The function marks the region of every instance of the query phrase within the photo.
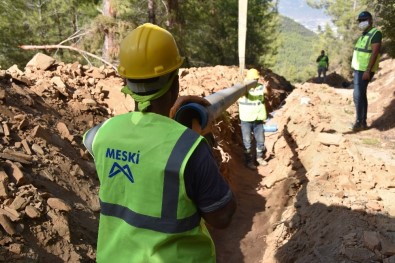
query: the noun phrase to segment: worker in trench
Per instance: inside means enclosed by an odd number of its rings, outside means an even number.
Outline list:
[[[204,98],[194,97],[179,97],[179,81],[178,70],[183,62],[173,36],[166,30],[158,26],[147,23],[136,28],[125,37],[120,45],[119,64],[118,72],[126,81],[127,86],[121,90],[134,98],[136,107],[135,111],[113,117],[92,128],[84,134],[83,143],[94,158],[96,168],[100,183],[99,197],[101,205],[96,262],[151,262],[216,262],[215,248],[205,223],[215,228],[224,228],[229,225],[236,208],[235,198],[229,186],[220,173],[219,169],[210,147],[202,135],[209,132],[209,127],[202,131],[197,124],[195,130],[187,128],[169,117],[170,111],[174,114],[178,107],[190,100],[204,104],[208,103]]]
[[[265,146],[264,123],[267,118],[267,113],[264,99],[266,83],[262,84],[257,82],[256,87],[249,89],[246,95],[238,99],[239,110],[239,114],[242,137],[244,149],[245,165],[254,171],[257,167],[257,163],[260,166],[266,166],[268,163],[264,160],[267,150]],[[260,75],[257,69],[252,68],[247,71],[246,81],[253,80],[259,80]],[[252,133],[254,137],[256,146],[254,152],[252,137]]]

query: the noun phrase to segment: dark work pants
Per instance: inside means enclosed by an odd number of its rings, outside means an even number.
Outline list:
[[[318,79],[321,80],[321,75],[323,75],[323,82],[327,81],[326,80],[326,74],[327,70],[326,67],[318,67]]]
[[[366,123],[368,106],[367,93],[367,87],[370,81],[366,80],[362,80],[362,77],[364,72],[360,71],[354,70],[354,76],[353,80],[354,84],[353,98],[356,110],[356,122],[362,123]],[[371,78],[373,78],[373,73],[371,73]]]
[[[262,158],[265,150],[264,142],[265,142],[263,125],[263,121],[253,121],[251,122],[241,121],[241,125],[242,137],[245,150],[247,153],[251,152],[252,142],[252,133],[253,133],[256,143],[256,150],[257,158]]]

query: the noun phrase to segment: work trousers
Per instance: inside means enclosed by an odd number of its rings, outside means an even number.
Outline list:
[[[367,89],[369,82],[369,80],[362,80],[362,78],[364,71],[362,71],[354,70],[354,75],[353,79],[354,85],[353,98],[356,110],[356,122],[359,123],[364,123],[366,124],[368,105],[367,94]],[[371,73],[371,78],[373,78],[374,73]]]
[[[262,120],[258,121],[259,120],[250,122],[242,121],[241,120],[241,125],[242,137],[244,146],[246,153],[250,153],[251,152],[252,142],[252,133],[253,133],[256,143],[256,158],[262,158],[265,151],[266,150],[264,144],[265,140],[264,138],[264,134],[263,121]]]
[[[325,67],[318,67],[318,77],[321,81],[321,75],[323,75],[323,82],[327,81],[326,80],[326,76],[327,68]]]

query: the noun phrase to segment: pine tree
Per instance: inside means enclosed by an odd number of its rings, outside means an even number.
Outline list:
[[[224,65],[238,65],[238,34],[237,30],[238,9],[237,0],[216,1],[212,0],[205,1],[193,0],[186,1],[170,0],[165,1],[155,0],[144,1],[136,0],[125,1],[119,0],[5,0],[1,11],[0,26],[2,30],[0,63],[4,67],[8,67],[15,63],[23,67],[37,50],[29,51],[19,49],[18,45],[50,45],[59,44],[68,45],[104,58],[109,62],[116,65],[119,43],[131,30],[142,24],[150,21],[169,30],[175,37],[182,54],[186,57],[187,63],[183,66]],[[252,0],[249,5],[251,9],[248,14],[247,57],[247,63],[256,66],[265,66],[273,64],[278,44],[275,28],[277,24],[277,12],[272,0]],[[79,61],[83,63],[87,63],[85,58],[76,52],[65,49],[57,50],[39,50],[66,62]],[[98,65],[103,62],[92,60],[88,62]]]
[[[213,0],[205,1],[191,0],[180,3],[181,24],[178,30],[176,38],[178,42],[182,44],[181,49],[187,59],[187,65],[192,66],[223,65],[238,65],[238,1],[234,0],[215,1]],[[277,48],[279,43],[275,41],[276,39],[277,13],[275,7],[270,3],[273,1],[262,1],[254,0],[248,3],[247,31],[246,50],[246,64],[257,67],[269,65],[273,63]]]
[[[15,63],[23,68],[27,61],[31,58],[35,51],[25,51],[18,48],[21,44],[30,45],[59,44],[69,38],[70,44],[76,43],[79,38],[71,38],[96,12],[91,1],[85,0],[81,1],[77,0],[25,0],[4,0],[0,21],[0,26],[4,35],[0,41],[1,52],[0,60],[1,66],[8,67]],[[73,55],[64,50],[54,51],[43,51],[67,60],[67,58],[72,59],[76,59]]]
[[[384,49],[391,57],[395,57],[395,22],[394,18],[395,8],[395,2],[392,0],[376,0],[377,5],[375,5],[377,12],[377,21],[379,26],[383,33],[384,39]]]

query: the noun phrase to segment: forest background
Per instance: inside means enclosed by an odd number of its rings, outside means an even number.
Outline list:
[[[101,0],[1,0],[0,23],[1,34],[0,39],[0,65],[5,69],[15,64],[22,69],[36,52],[40,51],[67,63],[77,61],[83,64],[91,64],[98,66],[104,63],[116,66],[120,41],[133,29],[139,25],[148,22],[157,24],[169,30],[175,37],[182,55],[186,58],[183,67],[198,67],[218,65],[238,65],[238,0],[207,1],[191,0]],[[336,30],[328,26],[318,29],[318,34],[310,31],[288,18],[278,14],[278,0],[249,0],[248,5],[246,54],[246,67],[268,68],[294,82],[302,82],[316,75],[315,59],[323,48],[330,55],[330,71],[334,71],[346,77],[351,77],[350,63],[354,41],[360,34],[355,17],[363,10],[368,10],[373,14],[375,24],[383,31],[384,39],[383,51],[390,56],[395,57],[395,21],[393,17],[395,10],[394,0],[305,0],[311,7],[322,9],[331,17]],[[30,45],[30,50],[22,50],[21,45]]]

